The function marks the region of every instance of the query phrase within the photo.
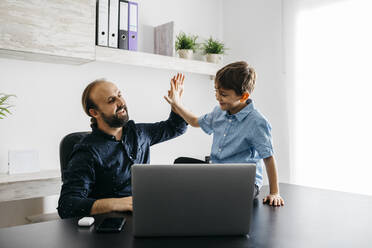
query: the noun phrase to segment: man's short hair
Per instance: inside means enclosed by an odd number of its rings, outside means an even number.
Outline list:
[[[255,86],[256,77],[256,73],[253,67],[251,67],[244,61],[238,61],[240,62],[235,62],[227,65],[220,69],[216,74],[215,81],[218,87],[234,90],[237,95],[241,96],[245,92],[249,92],[250,95],[253,91]]]
[[[84,90],[82,96],[82,105],[84,110],[87,115],[91,117],[91,124],[96,124],[97,122],[95,118],[91,116],[91,115],[89,112],[90,109],[98,109],[98,107],[94,102],[91,97],[91,92],[96,85],[107,82],[106,79],[98,79],[87,85],[87,86]]]

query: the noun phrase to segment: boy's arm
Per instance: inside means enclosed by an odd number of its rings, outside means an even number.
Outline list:
[[[280,195],[279,192],[278,178],[278,174],[276,165],[275,160],[273,156],[268,157],[263,159],[265,164],[266,170],[268,177],[269,180],[270,194],[264,198],[263,202],[266,203],[266,201],[269,205],[278,206],[284,205],[284,201]]]
[[[172,110],[182,117],[188,124],[194,127],[200,127],[199,123],[198,122],[198,117],[184,107],[181,102],[180,97],[183,93],[183,89],[184,75],[180,74],[178,74],[172,78],[170,83],[171,87],[169,91],[168,92],[168,96],[164,96],[165,100],[172,106]]]
[[[196,116],[191,112],[184,108],[182,104],[172,104],[172,106],[179,115],[190,125],[194,127],[200,127],[199,123],[198,122],[198,117]],[[168,99],[167,101],[169,102]]]

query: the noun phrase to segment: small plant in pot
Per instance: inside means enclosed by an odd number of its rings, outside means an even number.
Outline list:
[[[175,48],[181,58],[190,59],[192,59],[193,55],[193,51],[194,53],[198,46],[198,45],[195,40],[199,37],[197,36],[187,35],[183,32],[182,32],[177,36],[176,37]]]
[[[210,38],[203,43],[203,45],[202,49],[204,53],[205,55],[206,53],[206,60],[209,62],[216,63],[220,63],[222,60],[223,54],[225,54],[225,49],[226,51],[225,45],[221,42],[210,37]]]
[[[9,108],[13,107],[13,105],[10,105],[8,101],[10,97],[15,97],[15,95],[11,95],[2,93],[0,93],[0,119],[2,119],[6,117],[6,114],[11,114],[11,111],[10,113]]]

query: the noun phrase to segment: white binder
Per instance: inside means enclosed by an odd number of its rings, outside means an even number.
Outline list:
[[[98,0],[97,5],[97,45],[102,46],[108,46],[108,24],[109,4],[109,0]]]
[[[119,0],[110,0],[109,7],[109,39],[108,37],[109,43],[108,45],[109,47],[118,48],[118,35],[119,11]]]

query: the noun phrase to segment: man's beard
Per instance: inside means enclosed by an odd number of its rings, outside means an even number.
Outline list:
[[[113,128],[123,127],[129,120],[129,117],[127,107],[128,106],[124,105],[117,109],[115,114],[111,116],[109,116],[105,115],[102,111],[101,114],[102,118],[107,125]],[[118,116],[118,112],[123,109],[125,110],[125,115],[124,115],[121,117]]]

